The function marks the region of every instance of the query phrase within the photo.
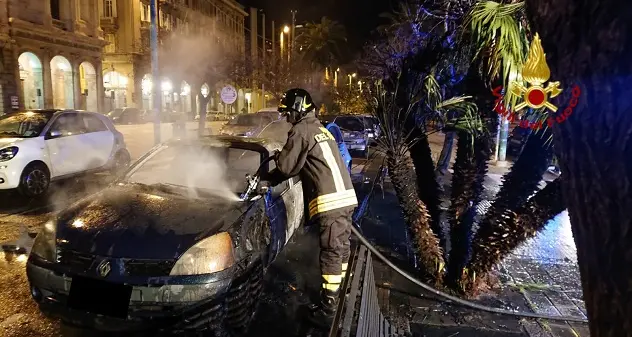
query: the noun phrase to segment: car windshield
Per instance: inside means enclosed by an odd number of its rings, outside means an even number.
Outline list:
[[[233,125],[244,126],[259,126],[264,125],[270,123],[273,119],[269,116],[265,114],[243,114],[237,116],[227,124]]]
[[[118,108],[113,110],[108,113],[107,112],[107,116],[112,117],[110,118],[119,117],[123,114],[124,109]]]
[[[171,186],[193,197],[202,197],[206,195],[220,196],[233,199],[246,188],[245,174],[254,174],[260,165],[260,152],[227,147],[209,146],[175,145],[161,149],[144,161],[127,176],[127,181],[147,185]]]
[[[30,138],[39,136],[48,122],[53,117],[53,112],[19,112],[17,113],[13,113],[0,117],[0,138]]]
[[[354,131],[361,132],[365,130],[363,123],[359,118],[353,117],[338,117],[340,118],[336,118],[335,122],[341,129],[349,131]]]

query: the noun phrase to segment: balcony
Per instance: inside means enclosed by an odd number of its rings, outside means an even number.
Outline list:
[[[116,17],[101,17],[100,22],[101,28],[105,31],[114,31],[118,29],[118,21]]]

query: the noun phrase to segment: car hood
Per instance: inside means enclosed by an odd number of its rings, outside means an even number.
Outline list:
[[[26,139],[24,138],[0,138],[0,148],[2,148],[16,144],[21,142]]]
[[[253,126],[233,125],[226,125],[222,127],[221,132],[225,134],[232,135],[236,136],[241,135],[247,132],[252,132],[254,136],[255,135],[259,133],[262,127],[258,126]]]
[[[236,223],[246,208],[247,204],[222,198],[204,199],[194,199],[171,192],[167,189],[160,189],[138,184],[119,184],[80,201],[60,213],[57,218],[57,242],[61,249],[68,249],[83,253],[105,256],[144,259],[168,259],[177,258],[197,242],[220,231],[224,226],[229,227]]]

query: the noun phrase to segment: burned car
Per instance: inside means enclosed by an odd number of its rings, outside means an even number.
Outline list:
[[[157,146],[133,164],[122,178],[98,194],[84,198],[58,213],[37,236],[27,263],[27,273],[32,296],[44,314],[60,318],[68,324],[109,331],[159,329],[172,332],[184,332],[202,330],[219,330],[238,331],[246,329],[254,313],[265,270],[280,252],[303,221],[304,211],[302,184],[298,178],[293,178],[271,188],[258,182],[257,174],[275,168],[271,153],[282,148],[281,144],[267,140],[227,136],[210,136],[192,140],[176,140]]]

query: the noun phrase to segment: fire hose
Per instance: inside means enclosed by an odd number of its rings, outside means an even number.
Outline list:
[[[360,211],[358,215],[354,217],[354,226],[351,226],[351,230],[361,243],[367,247],[369,251],[376,256],[383,262],[399,274],[418,286],[431,293],[443,299],[444,302],[450,302],[454,304],[473,309],[497,314],[534,319],[543,319],[553,321],[562,321],[569,322],[588,323],[588,320],[584,318],[568,316],[556,316],[497,308],[479,304],[445,293],[417,279],[397,266],[381,253],[364,237],[360,231],[362,210],[367,209],[366,205],[360,205]],[[368,197],[363,200],[362,204],[368,203],[373,193],[373,189],[379,180],[384,174],[384,167],[383,163],[378,172],[380,172],[374,181],[370,191]]]

